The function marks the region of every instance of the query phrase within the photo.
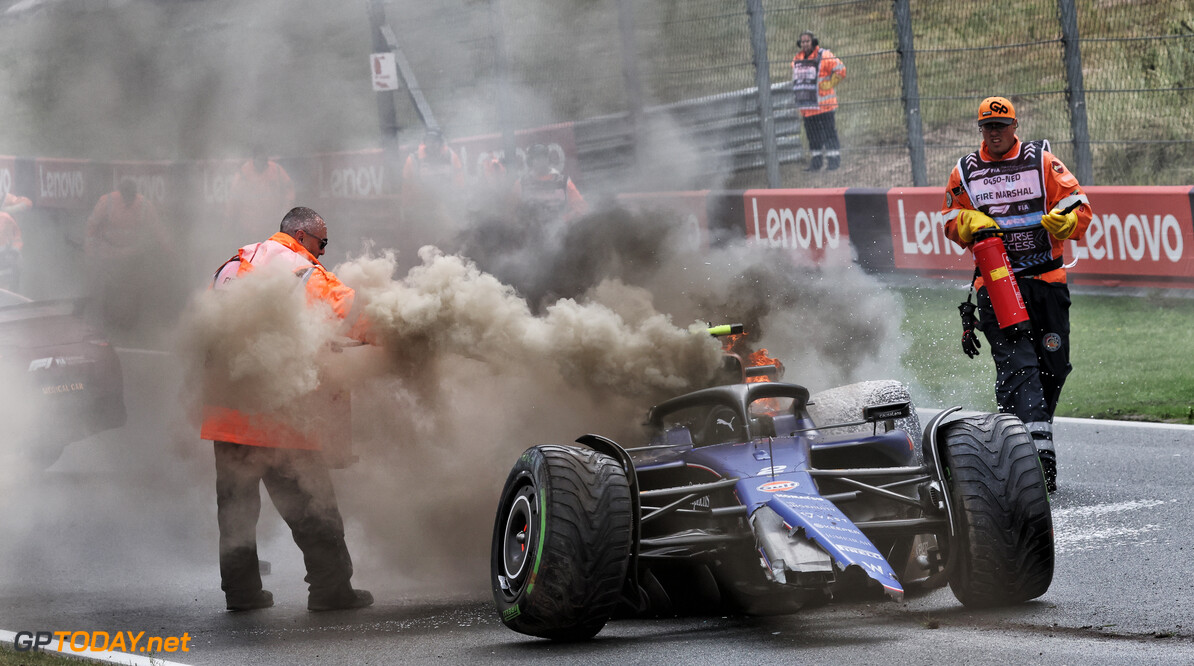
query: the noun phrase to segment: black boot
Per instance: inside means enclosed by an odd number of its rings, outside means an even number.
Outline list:
[[[837,170],[840,166],[840,156],[832,155],[828,157],[828,163],[827,170],[830,171]]]
[[[319,593],[313,592],[309,594],[308,611],[314,611],[350,610],[367,607],[373,604],[374,599],[371,593],[365,590],[355,589],[346,589],[330,593],[326,592]]]
[[[819,154],[815,154],[810,160],[809,164],[805,167],[805,171],[819,171],[822,167],[822,156]]]
[[[226,594],[226,604],[227,610],[235,612],[257,610],[272,607],[274,604],[273,596],[271,592],[267,590],[257,590],[257,591],[245,593],[238,593],[230,592]]]

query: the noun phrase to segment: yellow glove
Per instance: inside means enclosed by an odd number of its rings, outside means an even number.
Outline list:
[[[1041,224],[1053,237],[1059,240],[1064,240],[1069,238],[1074,232],[1078,219],[1076,209],[1067,213],[1056,210],[1047,213],[1042,216]]]
[[[819,83],[819,89],[822,91],[827,92],[831,90],[842,80],[843,76],[839,73],[834,73],[830,78]]]
[[[966,209],[961,210],[957,218],[957,223],[956,227],[959,238],[965,243],[970,243],[973,241],[974,233],[981,229],[994,227],[998,226],[994,219],[980,211],[974,210]]]

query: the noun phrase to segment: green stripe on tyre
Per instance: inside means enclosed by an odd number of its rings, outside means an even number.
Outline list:
[[[526,590],[528,594],[532,591],[537,575],[541,559],[544,542],[544,537],[546,529],[546,513],[545,508],[546,504],[545,489],[540,489],[540,511],[541,523],[538,542],[536,550],[534,563],[531,577]]]

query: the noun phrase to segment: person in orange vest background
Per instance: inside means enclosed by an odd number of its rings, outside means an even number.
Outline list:
[[[19,225],[12,215],[32,208],[32,201],[28,198],[15,195],[7,191],[0,198],[0,289],[18,290],[20,282],[20,265],[23,242]]]
[[[32,202],[29,198],[15,195],[10,192],[6,192],[0,199],[0,213],[12,214],[29,210],[32,206]]]
[[[846,66],[829,50],[820,46],[819,41],[812,32],[804,31],[799,38],[800,50],[792,60],[793,86],[797,107],[800,108],[811,157],[805,171],[814,171],[822,169],[823,157],[827,159],[827,170],[834,170],[840,167],[840,144],[836,127],[835,112],[838,106],[835,87],[846,77]]]
[[[588,210],[587,204],[571,179],[552,166],[550,150],[545,144],[534,144],[526,152],[527,172],[514,183],[514,194],[523,214],[541,223],[556,221],[570,222],[584,215]]]
[[[16,291],[19,287],[20,279],[20,262],[23,245],[20,229],[15,219],[6,212],[0,211],[0,288]]]
[[[123,178],[115,191],[102,195],[94,207],[86,223],[85,256],[89,285],[100,319],[106,324],[128,329],[139,319],[143,293],[155,279],[145,271],[150,259],[172,254],[173,248],[155,207],[144,195],[138,193],[136,182],[130,178]]]
[[[976,231],[993,227],[1004,229],[1003,242],[1031,322],[1031,330],[1024,334],[1009,334],[1000,328],[985,281],[977,273],[973,285],[977,292],[979,318],[975,321],[970,300],[962,304],[964,353],[973,358],[979,354],[975,326],[986,336],[996,368],[995,392],[999,411],[1017,415],[1033,438],[1049,492],[1056,490],[1056,455],[1053,437],[1053,415],[1071,366],[1069,359],[1070,298],[1063,261],[1064,241],[1081,239],[1093,216],[1088,199],[1074,176],[1049,149],[1048,141],[1022,141],[1017,137],[1018,119],[1012,102],[1002,97],[988,97],[981,102],[976,119],[983,139],[980,149],[961,158],[948,176],[943,212],[946,235],[959,246],[973,249]]]
[[[308,610],[315,611],[360,608],[374,603],[370,592],[351,588],[353,570],[329,469],[334,443],[330,440],[351,430],[347,396],[318,390],[309,396],[315,400],[301,406],[304,417],[318,411],[320,417],[300,424],[273,415],[244,411],[233,406],[210,404],[205,406],[200,438],[214,441],[221,581],[228,611],[245,611],[273,606],[273,595],[262,587],[255,529],[260,515],[260,485],[264,485],[276,509],[291,529],[294,540],[303,553],[309,587]],[[329,241],[326,221],[311,208],[295,207],[284,216],[279,231],[263,242],[244,246],[214,274],[213,288],[218,290],[266,265],[279,265],[295,273],[296,285],[305,288],[308,304],[326,303],[333,317],[344,321],[352,308],[355,293],[319,262]],[[310,363],[311,359],[294,359],[294,363]],[[325,398],[338,404],[320,404]]]
[[[435,225],[453,221],[454,214],[463,213],[468,196],[465,188],[463,164],[455,151],[446,144],[443,133],[439,128],[427,128],[419,147],[407,157],[403,167],[401,193],[403,219],[410,223],[421,223]]]
[[[241,166],[230,184],[226,206],[226,221],[235,238],[249,239],[256,237],[273,226],[274,222],[295,205],[295,187],[289,175],[281,165],[268,158],[262,146],[253,146],[252,158]]]

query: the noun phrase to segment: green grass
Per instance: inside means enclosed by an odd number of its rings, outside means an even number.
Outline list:
[[[1062,393],[1056,415],[1065,416],[1194,423],[1194,379],[1190,359],[1194,357],[1194,336],[1189,335],[1194,322],[1194,299],[1149,295],[1136,297],[1072,294],[1071,323],[1071,363],[1074,368]],[[994,367],[984,338],[983,355],[971,360],[960,349],[960,321],[956,307],[966,296],[965,290],[940,288],[900,288],[905,302],[904,332],[910,343],[903,360],[922,406],[962,405],[971,409],[994,410]]]
[[[50,653],[38,651],[18,652],[8,645],[0,644],[0,666],[77,666],[84,662],[80,659],[63,656],[56,653]]]

